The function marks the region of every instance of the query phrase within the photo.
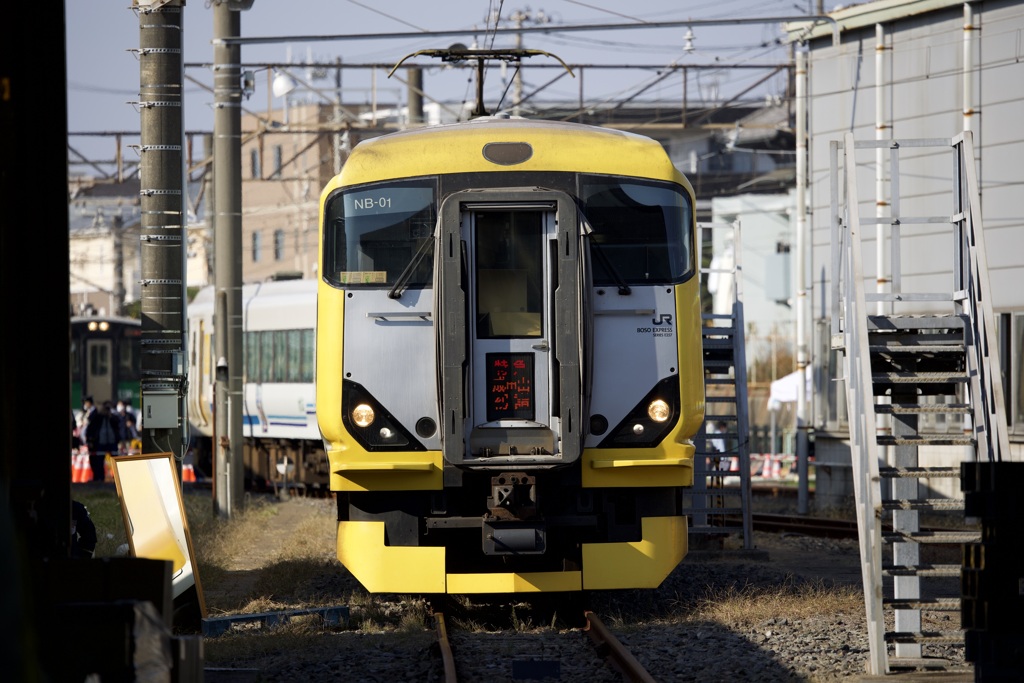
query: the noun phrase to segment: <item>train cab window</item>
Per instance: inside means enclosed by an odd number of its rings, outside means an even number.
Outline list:
[[[138,370],[136,359],[135,349],[133,345],[129,343],[122,343],[118,345],[117,353],[118,371],[122,377],[128,377],[137,376]]]
[[[78,377],[81,372],[81,352],[78,340],[77,338],[73,337],[70,343],[70,352],[71,372],[73,377]]]
[[[429,286],[433,278],[432,240],[437,218],[435,181],[417,180],[365,186],[340,193],[328,200],[325,210],[324,239],[324,274],[327,282],[340,287],[390,287],[412,266],[404,278],[406,287],[415,288]]]
[[[105,344],[91,344],[88,348],[89,359],[88,360],[88,372],[93,375],[100,375],[105,376],[109,375],[111,371],[110,364],[110,345],[109,341]]]
[[[695,273],[693,252],[693,212],[689,199],[679,187],[668,183],[652,183],[605,177],[587,176],[582,179],[581,194],[582,212],[593,230],[590,239],[595,284],[608,286],[622,282],[636,285],[681,282]]]

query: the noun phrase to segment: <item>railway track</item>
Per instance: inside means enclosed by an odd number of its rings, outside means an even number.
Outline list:
[[[655,680],[604,624],[594,612],[585,612],[588,624],[586,629],[597,651],[609,664],[623,675],[624,679],[636,683],[655,683]]]
[[[769,513],[753,513],[751,518],[754,530],[759,531],[777,533],[799,533],[819,537],[842,539],[857,539],[859,534],[856,521],[828,518],[819,518],[796,515]]]
[[[755,531],[778,533],[797,533],[822,538],[845,539],[858,540],[858,525],[856,521],[843,519],[810,517],[792,514],[768,513],[752,513],[752,523]],[[923,524],[921,531],[951,531],[956,530],[946,527],[939,527]],[[892,528],[891,522],[882,522],[882,533],[890,532]],[[738,523],[739,519],[737,516],[734,521]]]
[[[572,659],[573,676],[582,676],[580,659],[590,659],[589,665],[599,668],[612,668],[625,680],[634,683],[656,683],[654,679],[637,659],[607,627],[593,611],[585,610],[586,625],[582,630],[589,637],[591,648],[583,638],[571,639],[581,631],[574,628],[567,639],[562,641],[558,650],[560,657],[552,660],[550,650],[544,658],[536,658],[535,640],[551,642],[551,635],[519,635],[504,637],[490,649],[495,653],[492,659],[497,669],[509,665],[512,670],[512,678],[549,678],[562,679],[562,661]],[[460,648],[452,643],[444,614],[436,611],[433,616],[438,649],[443,669],[442,683],[455,683],[459,680],[457,652]],[[532,659],[519,658],[509,650],[510,641],[524,640],[522,651],[530,651]],[[480,665],[479,658],[471,656],[479,650],[467,646],[470,655],[461,661],[463,670]],[[460,634],[460,638],[467,639],[482,635],[480,634]],[[466,680],[484,680],[477,675],[469,675]],[[482,634],[489,639],[494,634]],[[592,653],[588,656],[585,652],[586,648]]]

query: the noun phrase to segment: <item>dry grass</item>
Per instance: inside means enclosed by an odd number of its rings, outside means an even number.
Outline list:
[[[197,562],[207,562],[226,565],[230,563],[232,558],[242,555],[259,536],[258,531],[266,525],[269,518],[277,514],[277,510],[262,499],[248,498],[239,511],[226,518],[214,515],[213,506],[209,499],[202,499],[198,496],[185,497],[186,508],[193,544],[196,548]]]
[[[74,488],[72,497],[85,505],[97,531],[97,545],[94,557],[112,557],[117,556],[119,548],[128,542],[121,508],[115,492],[109,488],[83,486]]]
[[[864,606],[863,592],[859,587],[827,585],[823,582],[799,583],[787,579],[781,586],[769,588],[730,588],[709,592],[697,607],[697,616],[702,619],[727,624],[753,624],[772,618],[782,616],[793,619],[800,619],[819,615],[853,612],[863,612]]]

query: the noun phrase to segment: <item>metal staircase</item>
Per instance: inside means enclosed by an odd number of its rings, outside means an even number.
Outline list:
[[[832,347],[843,352],[852,463],[870,646],[870,674],[879,675],[908,670],[956,670],[947,657],[949,647],[963,646],[966,637],[960,628],[961,566],[963,545],[977,541],[981,533],[965,524],[960,462],[996,461],[1010,457],[971,132],[949,139],[855,141],[850,134],[831,144],[832,287]],[[950,228],[940,239],[949,247],[949,263],[928,263],[929,274],[901,273],[901,235],[906,242],[915,226],[943,226]],[[862,218],[857,183],[857,150],[871,150],[880,188],[886,185],[881,160],[888,154],[888,209]],[[917,188],[912,198],[900,197],[901,163],[908,164],[921,176],[922,163],[933,178],[948,168],[952,199],[947,204]],[[869,237],[867,226],[875,226],[876,272],[866,274],[861,245]],[[887,291],[865,292],[866,277],[882,283],[884,245],[891,263]],[[941,291],[905,291],[904,284],[944,287]],[[917,215],[918,207],[940,215]],[[877,197],[874,205],[885,207],[884,197]]]
[[[708,540],[738,535],[745,550],[753,549],[752,533],[749,431],[743,309],[739,274],[740,232],[738,226],[729,224],[702,224],[699,229],[707,228],[724,232],[727,240],[731,239],[733,258],[721,265],[715,258],[709,267],[701,269],[702,277],[717,279],[717,286],[732,289],[731,312],[722,314],[703,314],[702,339],[707,410],[704,424],[695,439],[694,486],[683,495],[684,512],[691,520],[690,535]],[[706,428],[717,421],[726,426],[721,433],[709,434]]]

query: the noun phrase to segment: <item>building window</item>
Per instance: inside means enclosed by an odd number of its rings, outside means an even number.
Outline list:
[[[281,145],[275,145],[273,149],[274,155],[274,169],[272,177],[278,179],[281,177],[283,162],[283,151]]]
[[[275,261],[283,261],[285,248],[285,235],[283,229],[278,229],[274,231],[273,241],[274,257]]]
[[[261,172],[260,155],[258,149],[252,149],[250,152],[251,176],[254,179],[261,179]]]
[[[251,247],[252,262],[259,262],[261,258],[261,233],[257,231],[252,232]]]

